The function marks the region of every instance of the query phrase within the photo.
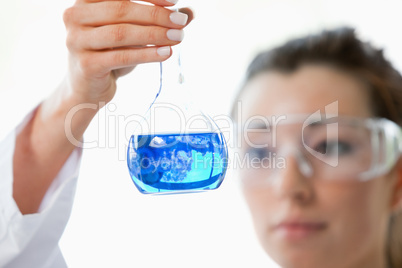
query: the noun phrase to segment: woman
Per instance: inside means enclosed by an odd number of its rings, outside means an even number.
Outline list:
[[[247,123],[240,153],[253,165],[241,169],[244,193],[254,222],[257,235],[265,251],[282,267],[377,267],[402,267],[401,213],[398,205],[402,198],[402,161],[399,157],[402,139],[400,126],[402,122],[402,77],[384,57],[382,52],[359,40],[351,28],[342,28],[332,31],[325,31],[317,35],[293,40],[280,47],[259,54],[249,66],[245,84],[240,91],[231,116]]]

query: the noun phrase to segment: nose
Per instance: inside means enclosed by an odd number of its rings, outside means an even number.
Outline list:
[[[273,180],[273,186],[278,197],[285,199],[290,199],[295,202],[302,204],[307,204],[314,199],[314,190],[311,178],[312,174],[312,170],[311,166],[299,151],[292,150],[291,153],[286,154],[286,163],[284,168],[276,172],[275,177]]]

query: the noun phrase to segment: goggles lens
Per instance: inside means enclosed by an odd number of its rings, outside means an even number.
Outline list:
[[[278,173],[282,169],[287,168],[287,160],[293,156],[298,162],[300,171],[306,176],[313,176],[318,179],[341,180],[348,180],[352,179],[367,180],[383,174],[389,171],[399,158],[402,141],[401,128],[393,122],[386,119],[361,119],[337,117],[329,119],[297,122],[287,119],[274,125],[268,123],[263,127],[250,128],[244,134],[244,145],[241,152],[243,164],[247,164],[243,168],[251,178],[268,178]]]

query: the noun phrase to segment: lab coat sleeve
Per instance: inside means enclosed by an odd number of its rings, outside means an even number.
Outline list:
[[[69,219],[73,202],[81,157],[82,153],[82,149],[75,149],[54,180],[46,194],[40,206],[38,213],[25,215],[22,215],[12,196],[13,174],[13,157],[17,130],[13,130],[0,144],[0,267],[66,267],[64,260],[60,252],[58,245],[59,240]]]

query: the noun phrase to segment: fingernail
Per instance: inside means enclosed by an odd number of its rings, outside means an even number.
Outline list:
[[[171,29],[167,31],[167,35],[168,39],[172,40],[173,41],[182,41],[184,37],[184,32],[183,30]]]
[[[168,2],[173,3],[171,4],[175,4],[179,1],[177,0],[165,0]]]
[[[164,46],[166,47],[161,47],[157,49],[157,54],[161,56],[169,56],[171,54],[171,50],[170,46]]]
[[[184,25],[186,24],[188,19],[188,15],[184,13],[178,12],[172,12],[170,15],[170,20],[174,23],[180,25]]]

